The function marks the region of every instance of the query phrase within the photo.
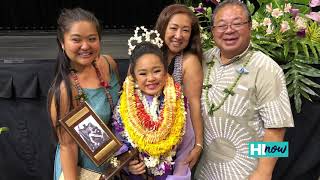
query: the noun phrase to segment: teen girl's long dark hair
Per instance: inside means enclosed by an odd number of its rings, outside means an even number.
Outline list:
[[[96,17],[92,13],[87,11],[80,8],[76,8],[72,9],[63,9],[57,21],[57,34],[58,54],[56,59],[55,72],[53,81],[50,89],[48,95],[48,107],[49,113],[51,113],[50,109],[54,97],[55,106],[57,113],[57,121],[62,118],[61,115],[61,108],[60,110],[61,102],[61,86],[63,82],[65,87],[68,99],[67,107],[69,112],[73,108],[72,93],[72,85],[69,77],[71,65],[70,67],[70,60],[65,53],[61,45],[64,43],[64,34],[69,31],[72,25],[76,22],[82,21],[86,21],[91,23],[95,25],[99,36],[99,40],[101,40],[101,28],[99,23]],[[58,124],[55,124],[54,127]]]

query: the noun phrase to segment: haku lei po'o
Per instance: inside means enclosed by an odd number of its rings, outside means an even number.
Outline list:
[[[186,118],[184,101],[182,93],[181,86],[174,83],[172,77],[168,77],[166,81],[166,85],[163,91],[164,97],[163,118],[161,123],[157,129],[151,129],[145,128],[145,126],[141,124],[141,118],[144,117],[139,116],[135,95],[134,81],[132,77],[128,77],[124,83],[123,88],[123,92],[120,99],[120,115],[126,132],[128,133],[129,137],[138,149],[138,150],[146,153],[151,156],[157,157],[164,156],[168,155],[172,150],[181,140],[184,133],[184,129]]]

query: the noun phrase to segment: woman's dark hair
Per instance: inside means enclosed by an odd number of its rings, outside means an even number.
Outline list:
[[[161,61],[161,62],[164,66],[165,70],[165,72],[167,72],[168,64],[167,60],[165,59],[161,50],[158,46],[149,42],[143,42],[138,44],[137,44],[132,53],[130,57],[130,72],[131,76],[135,78],[134,71],[137,61],[140,57],[146,54],[153,54],[159,57]]]
[[[73,23],[81,21],[85,21],[90,22],[95,25],[96,29],[98,33],[99,39],[101,39],[101,34],[102,30],[100,24],[98,20],[94,15],[94,14],[81,8],[76,8],[72,9],[63,9],[57,21],[57,37],[60,43],[63,43],[64,39],[63,38],[65,33],[69,31]]]
[[[186,14],[191,20],[192,21],[191,26],[191,33],[188,45],[187,46],[184,50],[184,52],[190,52],[194,54],[199,58],[199,59],[201,63],[202,57],[202,49],[201,44],[200,31],[198,19],[194,14],[187,6],[180,4],[172,4],[174,5],[170,5],[163,9],[158,18],[156,23],[155,28],[160,34],[161,39],[165,39],[165,33],[169,22],[174,15],[179,14]],[[164,43],[163,49],[165,54],[166,57],[168,53],[168,48],[166,44]]]
[[[63,9],[57,21],[57,34],[58,54],[56,59],[55,72],[53,81],[50,89],[48,95],[48,107],[50,114],[50,107],[54,97],[57,114],[57,119],[62,118],[60,112],[60,104],[61,106],[60,98],[61,94],[60,87],[63,82],[67,91],[68,102],[67,106],[69,111],[73,108],[72,99],[72,86],[69,77],[71,65],[70,67],[70,60],[65,53],[63,49],[61,44],[65,43],[64,42],[64,34],[69,31],[73,24],[77,22],[84,21],[89,22],[95,25],[100,41],[101,39],[101,27],[98,20],[92,13],[87,11],[80,8],[76,8],[72,9]]]

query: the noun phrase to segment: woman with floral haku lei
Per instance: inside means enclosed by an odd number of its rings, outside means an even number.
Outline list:
[[[160,49],[162,42],[157,31],[149,31],[143,27],[136,29],[134,37],[129,39],[130,69],[130,74],[126,79],[123,85],[123,91],[119,102],[115,110],[113,118],[113,125],[115,132],[122,140],[125,146],[137,148],[139,151],[139,160],[132,160],[129,164],[128,168],[129,174],[129,179],[143,179],[150,177],[157,179],[191,179],[191,172],[184,160],[194,146],[194,134],[191,121],[189,116],[186,112],[186,108],[182,91],[180,84],[174,82],[173,78],[167,73],[167,64]],[[143,31],[139,37],[139,31]]]

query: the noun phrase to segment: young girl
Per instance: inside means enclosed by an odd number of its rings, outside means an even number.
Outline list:
[[[129,164],[128,168],[129,172],[129,179],[145,179],[149,177],[156,179],[191,179],[191,173],[189,167],[184,161],[194,146],[194,134],[191,121],[189,116],[186,112],[186,108],[182,90],[180,84],[174,82],[173,78],[167,73],[167,62],[158,46],[149,42],[143,42],[135,46],[130,58],[130,75],[126,79],[123,86],[123,91],[113,117],[113,125],[117,135],[121,137],[125,145],[129,147],[133,147],[139,149],[139,160],[132,160]]]
[[[53,126],[57,132],[58,142],[55,159],[54,174],[54,180],[63,178],[69,180],[74,180],[78,179],[79,173],[77,170],[77,166],[99,172],[104,172],[108,168],[105,164],[98,167],[94,164],[86,154],[81,150],[73,139],[59,123],[58,120],[62,118],[76,106],[85,101],[89,104],[103,121],[107,123],[111,117],[112,106],[118,99],[119,84],[114,70],[117,65],[110,56],[104,56],[100,55],[100,44],[101,30],[97,19],[93,14],[80,8],[68,9],[63,10],[59,17],[57,33],[59,49],[57,60],[55,76],[53,83],[48,95],[49,103],[49,111]]]

